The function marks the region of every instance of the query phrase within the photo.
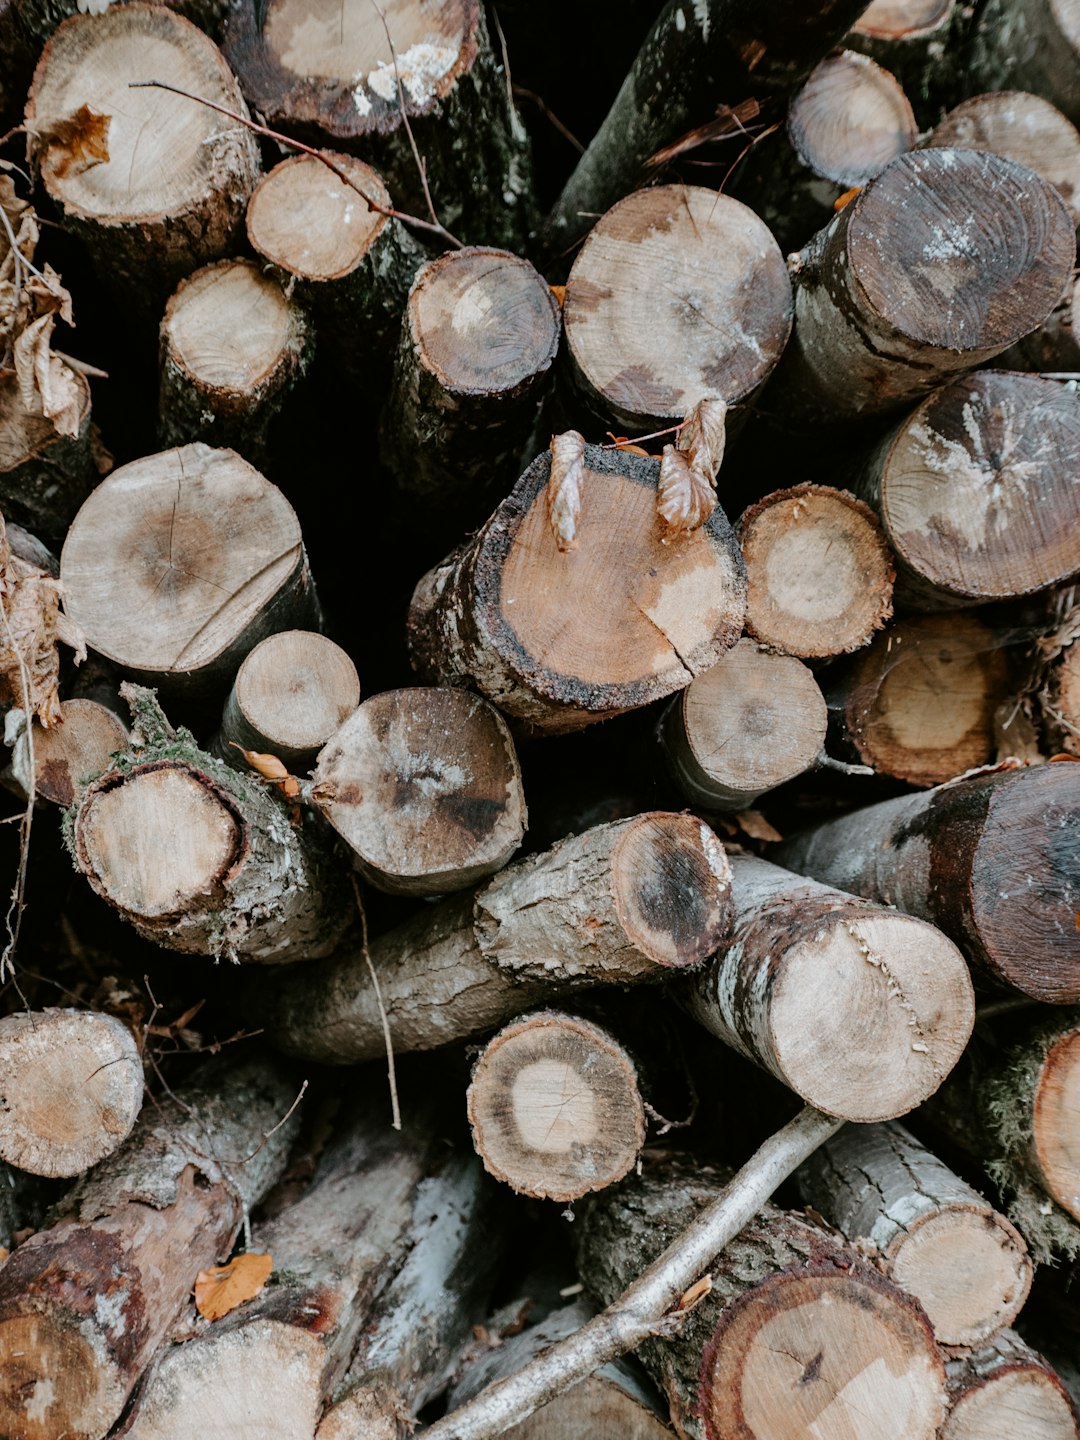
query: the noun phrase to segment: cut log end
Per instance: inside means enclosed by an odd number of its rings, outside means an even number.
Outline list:
[[[614,1183],[629,1172],[645,1140],[645,1119],[634,1065],[621,1046],[597,1026],[568,1015],[544,1011],[505,1028],[488,1045],[477,1064],[468,1093],[468,1111],[476,1148],[489,1172],[521,1194],[567,1202]]]
[[[379,174],[359,159],[338,153],[327,156],[353,181],[354,188],[335,176],[325,164],[312,156],[300,155],[282,161],[261,180],[252,194],[247,213],[247,232],[250,243],[258,254],[298,280],[336,281],[352,273],[369,253],[389,220],[366,203],[365,196],[388,209],[392,201]]]
[[[1036,1082],[1032,1119],[1033,1142],[1037,1164],[1047,1190],[1066,1211],[1080,1221],[1080,1032],[1072,1030],[1054,1042],[1047,1052]]]
[[[1005,1435],[1023,1436],[1025,1440],[1076,1440],[1080,1433],[1077,1413],[1062,1380],[1048,1362],[1025,1344],[1015,1332],[1005,1330],[981,1350],[950,1360],[947,1366],[949,1409],[940,1432],[940,1440],[996,1440]]]
[[[825,58],[815,69],[793,100],[788,113],[788,134],[795,151],[814,174],[845,187],[861,186],[880,172],[889,162],[912,147],[919,131],[907,97],[894,77],[866,56],[846,50]]]
[[[953,7],[954,0],[873,0],[852,29],[858,34],[889,40],[904,40],[925,33],[932,33],[945,19]]]
[[[126,1398],[112,1367],[103,1357],[96,1355],[89,1340],[54,1314],[18,1314],[0,1321],[0,1354],[5,1358],[0,1370],[0,1433],[28,1440],[54,1440],[57,1435],[100,1435],[107,1432]]]
[[[77,800],[88,782],[110,768],[111,757],[128,747],[128,731],[116,713],[93,700],[71,699],[60,702],[61,721],[46,730],[35,722],[33,736],[35,798],[64,807],[70,806]],[[29,794],[29,749],[23,736],[16,744],[12,762],[12,775],[17,786],[25,794]]]

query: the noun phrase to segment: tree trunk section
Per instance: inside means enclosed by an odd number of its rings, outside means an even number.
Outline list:
[[[894,563],[878,520],[869,507],[843,490],[809,483],[769,494],[747,509],[738,522],[737,533],[747,571],[747,633],[762,643],[804,659],[831,657],[866,645],[891,616]]]
[[[61,145],[47,145],[39,162],[41,181],[66,224],[90,249],[100,280],[129,304],[153,311],[185,274],[232,251],[241,232],[247,201],[259,172],[259,152],[253,135],[234,121],[187,98],[155,88],[130,90],[131,81],[161,80],[238,113],[247,114],[238,86],[216,45],[190,22],[156,4],[113,4],[102,14],[77,14],[62,24],[47,44],[35,72],[26,112],[28,130],[72,116],[85,104],[111,118],[108,133],[109,159],[84,168],[71,163],[71,153]]]
[[[234,449],[256,464],[268,457],[269,425],[306,369],[311,355],[313,335],[301,308],[286,297],[279,285],[250,260],[225,260],[201,269],[185,279],[169,300],[161,327],[161,380],[159,396],[159,440],[164,448],[199,441]]]
[[[68,378],[81,394],[81,418],[77,436],[61,435],[47,417],[30,413],[21,402],[17,377],[12,373],[0,382],[0,506],[8,523],[16,522],[51,544],[61,541],[76,513],[99,478],[92,456],[90,436],[91,397],[88,383],[82,375],[68,369]]]
[[[531,168],[526,134],[510,100],[508,78],[495,60],[479,0],[439,0],[432,6],[417,0],[391,0],[384,8],[391,44],[379,13],[363,3],[288,0],[266,11],[253,0],[243,0],[232,12],[224,48],[247,99],[269,125],[324,147],[361,152],[385,177],[397,207],[426,220],[428,212],[410,140],[402,121],[398,81],[440,222],[464,242],[510,246],[523,244],[532,222]]]
[[[1075,124],[1080,125],[1080,17],[1071,6],[1058,4],[1055,0],[990,0],[980,8],[970,53],[966,58],[967,84],[974,91],[1024,90],[1038,95],[1055,105]]]
[[[940,1440],[995,1440],[1006,1433],[1015,1440],[1075,1440],[1080,1433],[1076,1411],[1061,1378],[1044,1358],[1031,1349],[1014,1331],[1007,1330],[985,1347],[968,1356],[948,1360],[946,1367],[948,1413],[940,1431]]]
[[[793,656],[772,654],[745,637],[675,698],[662,715],[657,732],[671,774],[691,805],[707,810],[744,810],[764,793],[811,768],[822,754],[828,722],[825,701],[810,669]]]
[[[28,1239],[0,1268],[0,1353],[9,1358],[0,1369],[0,1433],[25,1440],[55,1440],[60,1435],[100,1440],[117,1420],[135,1384],[187,1299],[198,1271],[227,1257],[245,1215],[282,1171],[297,1123],[280,1124],[295,1096],[291,1080],[261,1059],[237,1063],[214,1061],[177,1097],[148,1105],[130,1139],[65,1197],[51,1226]]]
[[[956,374],[983,364],[1042,323],[1061,297],[1075,260],[1073,222],[1057,190],[1011,160],[970,151],[933,149],[901,155],[873,180],[792,261],[795,284],[795,330],[770,390],[770,410],[795,429],[829,423],[838,427],[858,417],[884,413],[908,406]]]
[[[511,735],[500,713],[483,699],[460,690],[418,687],[382,692],[369,698],[344,721],[319,755],[311,794],[315,805],[351,848],[357,867],[369,883],[392,894],[431,895],[467,888],[502,868],[522,844],[527,818],[520,768]]]
[[[60,560],[67,612],[83,630],[92,649],[175,699],[221,703],[241,661],[268,633],[313,624],[319,613],[297,516],[283,494],[235,452],[196,444],[139,459],[114,471],[91,495],[71,525]]]
[[[689,1312],[674,1337],[647,1341],[638,1353],[668,1397],[677,1431],[693,1440],[783,1435],[786,1440],[816,1440],[823,1435],[865,1435],[868,1415],[879,1440],[932,1440],[939,1422],[944,1379],[942,1360],[923,1309],[822,1230],[768,1205],[709,1265],[710,1290]],[[655,1156],[643,1175],[591,1201],[580,1225],[579,1262],[584,1281],[602,1302],[609,1303],[721,1189],[724,1177],[697,1164],[691,1168],[668,1156]]]
[[[370,949],[395,1052],[429,1049],[490,1031],[530,1007],[577,988],[657,981],[673,970],[698,965],[726,940],[731,920],[729,868],[722,848],[710,829],[689,816],[654,813],[595,828],[505,869],[473,896],[456,897],[372,941]],[[384,1054],[382,1014],[364,955],[355,952],[306,970],[305,978],[263,977],[249,997],[280,1049],[331,1064],[352,1064]]]
[[[939,96],[950,79],[957,46],[961,36],[964,16],[954,0],[873,0],[844,40],[846,46],[870,57],[892,74],[902,86],[921,125],[932,123],[940,114]]]
[[[634,1062],[611,1033],[588,1021],[563,1012],[543,1011],[519,1019],[500,1031],[485,1047],[474,1068],[466,1100],[475,1147],[489,1173],[518,1193],[567,1203],[621,1180],[634,1164],[645,1141],[645,1116]]]
[[[106,1014],[70,1009],[49,1009],[38,1011],[23,1010],[0,1020],[0,1160],[37,1175],[53,1178],[79,1175],[116,1150],[128,1136],[139,1113],[143,1095],[143,1064],[134,1038],[125,1024]]]
[[[1014,1226],[897,1122],[844,1129],[805,1163],[796,1177],[801,1197],[851,1241],[872,1247],[888,1277],[917,1299],[926,1311],[939,1345],[972,1348],[982,1345],[1015,1319],[1027,1298],[1033,1271],[1024,1240]]]
[[[732,859],[735,924],[733,942],[680,988],[679,999],[703,1026],[748,1059],[762,1065],[808,1103],[838,1118],[862,1122],[896,1118],[917,1106],[936,1090],[963,1053],[974,1023],[974,997],[964,960],[950,940],[924,924],[859,902],[850,895],[805,880],[764,861],[742,855]]]
[[[764,222],[743,204],[699,186],[666,185],[635,192],[621,200],[596,223],[576,257],[566,285],[563,310],[569,380],[578,401],[601,422],[616,425],[630,435],[649,433],[681,421],[702,398],[719,398],[734,406],[753,397],[778,361],[791,332],[792,290],[779,248]]]
[[[30,755],[30,741],[24,728],[12,748],[11,760],[2,777],[5,784],[26,800],[33,794],[35,800],[68,808],[80,797],[89,782],[111,768],[113,755],[129,749],[129,736],[126,726],[114,712],[94,700],[75,698],[60,702],[60,721],[46,729],[33,720],[33,764]]]
[[[409,615],[409,645],[414,666],[433,682],[476,688],[528,733],[570,732],[673,693],[714,663],[738,638],[744,617],[745,573],[729,524],[718,506],[703,527],[666,546],[656,512],[659,461],[587,446],[577,549],[560,553],[546,513],[551,452],[540,454],[475,537],[417,583]]]
[[[353,662],[342,648],[316,632],[286,629],[261,640],[242,662],[224,708],[221,728],[209,749],[241,772],[249,768],[237,748],[277,756],[294,776],[309,773],[321,749],[360,702],[360,682]]]
[[[776,860],[804,874],[932,922],[958,943],[986,983],[1004,985],[1047,1003],[1073,1003],[1080,998],[1080,937],[1074,919],[1080,907],[1080,880],[1076,860],[1080,839],[1080,777],[1068,763],[984,774],[874,805],[794,837],[777,848]]]
[[[69,843],[75,862],[94,890],[146,939],[173,951],[273,964],[328,956],[352,921],[353,908],[345,866],[312,817],[294,824],[287,801],[252,774],[243,776],[197,748],[188,731],[171,732],[150,692],[127,686],[142,740],[84,791],[70,824]]]
[[[475,524],[516,479],[558,347],[561,324],[558,305],[548,285],[529,262],[505,251],[475,247],[449,252],[424,266],[415,277],[405,309],[390,398],[380,426],[380,452],[404,494],[429,509],[463,515]]]

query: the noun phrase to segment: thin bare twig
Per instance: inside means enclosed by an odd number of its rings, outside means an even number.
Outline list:
[[[36,801],[36,770],[29,674],[22,652],[17,646],[7,610],[0,595],[0,611],[6,640],[15,655],[19,671],[23,711],[25,716],[28,772],[28,792],[27,803],[21,818],[19,859],[15,881],[6,915],[7,942],[0,957],[0,984],[9,974],[14,980],[14,959],[18,944],[25,904],[26,880],[34,808]]]
[[[441,230],[443,228],[438,219],[428,184],[425,163],[419,152],[407,112],[405,96],[396,53],[384,11],[374,0],[370,1],[382,24],[390,51],[402,120],[419,176],[425,200],[432,224]]]
[[[513,89],[514,96],[526,99],[534,103],[541,114],[575,149],[580,154],[584,154],[586,148],[575,135],[550,108],[540,94],[518,84],[514,84]]]
[[[361,924],[362,953],[372,982],[373,990],[382,1025],[387,1060],[392,1116],[392,1128],[400,1132],[402,1125],[396,1081],[395,1060],[388,1017],[383,1001],[376,971],[370,955],[367,919],[362,897],[356,877],[352,875],[352,882]]]
[[[463,243],[437,221],[427,221],[376,201],[345,171],[321,151],[280,132],[276,131],[222,105],[165,82],[151,80],[129,83],[127,88],[158,88],[191,100],[217,112],[244,126],[253,132],[316,159],[334,174],[337,179],[357,193],[373,212],[395,219],[406,225],[437,235],[446,243],[456,248],[464,248]]]

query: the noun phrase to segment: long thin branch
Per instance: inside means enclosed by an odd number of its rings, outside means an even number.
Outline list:
[[[405,95],[396,52],[385,13],[374,0],[370,1],[382,24],[391,55],[402,121],[419,177],[424,197],[432,223],[441,229],[427,179],[426,163],[419,151],[407,112]]]
[[[257,134],[289,147],[319,161],[344,184],[356,192],[365,202],[371,211],[400,221],[404,224],[437,235],[446,243],[456,248],[464,248],[462,243],[437,220],[428,221],[379,202],[372,197],[345,171],[321,151],[281,132],[276,131],[220,104],[167,83],[155,80],[128,83],[128,88],[158,88],[191,100],[227,117]]]
[[[588,1376],[599,1367],[667,1328],[664,1322],[692,1283],[706,1270],[713,1259],[755,1215],[779,1184],[825,1141],[839,1130],[843,1123],[808,1106],[760,1147],[713,1203],[706,1208],[620,1298],[573,1335],[547,1349],[512,1376],[487,1387],[473,1399],[424,1431],[425,1440],[491,1440]]]

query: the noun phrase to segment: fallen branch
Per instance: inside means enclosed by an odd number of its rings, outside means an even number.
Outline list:
[[[651,1336],[671,1332],[683,1295],[714,1258],[751,1219],[780,1183],[844,1123],[807,1106],[791,1122],[767,1140],[741,1169],[721,1194],[687,1229],[613,1304],[568,1338],[550,1347],[514,1375],[487,1387],[478,1396],[425,1430],[425,1440],[491,1440],[594,1372],[598,1367],[633,1349]]]

